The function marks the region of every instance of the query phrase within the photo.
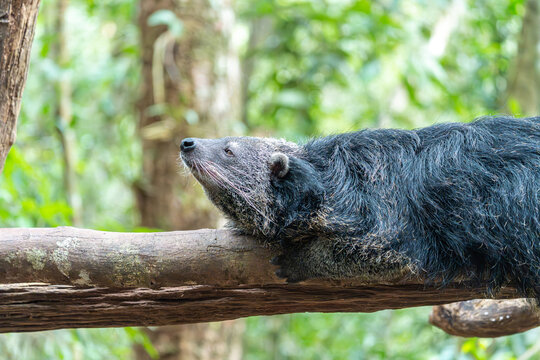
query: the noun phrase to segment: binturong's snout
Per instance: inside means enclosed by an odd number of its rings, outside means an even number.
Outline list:
[[[192,137],[183,139],[180,143],[180,153],[181,157],[184,162],[189,168],[193,168],[194,163],[203,161],[211,156],[212,150],[212,144],[216,141],[211,139],[191,138]]]
[[[215,163],[220,161],[218,150],[223,139],[184,138],[180,143],[180,156],[184,164],[203,186],[207,185],[216,173],[214,169],[218,165]]]
[[[181,141],[181,143],[180,148],[183,153],[186,153],[191,151],[194,150],[197,144],[197,142],[195,138],[186,138]]]

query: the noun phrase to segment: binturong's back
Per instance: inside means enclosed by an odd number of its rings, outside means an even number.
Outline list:
[[[204,187],[211,200],[222,210],[236,228],[282,247],[283,253],[272,262],[280,267],[276,273],[291,282],[314,278],[361,278],[372,273],[394,275],[405,268],[412,269],[425,280],[445,284],[462,277],[487,283],[491,292],[509,283],[515,284],[524,296],[540,297],[540,118],[488,117],[466,124],[442,124],[412,131],[387,129],[367,130],[315,139],[301,145],[270,139],[248,138],[229,138],[200,141],[205,150],[198,153],[181,152],[184,161]],[[213,154],[211,163],[205,161],[208,152]],[[232,154],[219,155],[224,147]]]

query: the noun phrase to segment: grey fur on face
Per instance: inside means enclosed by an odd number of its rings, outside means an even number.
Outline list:
[[[295,144],[280,139],[243,137],[228,137],[219,139],[192,139],[196,144],[192,150],[180,152],[182,160],[201,184],[210,200],[239,228],[252,235],[263,237],[269,235],[270,228],[277,221],[272,210],[272,196],[269,188],[272,176],[284,177],[288,171],[288,157],[285,153],[298,154],[300,148]]]

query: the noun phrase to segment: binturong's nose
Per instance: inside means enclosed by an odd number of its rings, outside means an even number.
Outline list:
[[[195,149],[196,145],[196,142],[194,138],[185,138],[187,139],[183,139],[180,146],[182,152],[186,153],[191,151]]]

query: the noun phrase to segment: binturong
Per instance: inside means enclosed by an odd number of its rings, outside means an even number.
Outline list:
[[[470,123],[440,124],[412,131],[388,129],[367,130],[313,139],[301,145],[272,138],[232,137],[217,139],[184,139],[181,144],[181,159],[204,188],[209,199],[225,214],[235,229],[281,247],[282,254],[272,261],[280,267],[275,274],[292,282],[314,278],[343,279],[393,276],[407,269],[426,281],[443,285],[465,278],[487,284],[489,294],[508,284],[516,286],[522,295],[540,298],[540,117],[518,119],[509,117],[485,117]]]

